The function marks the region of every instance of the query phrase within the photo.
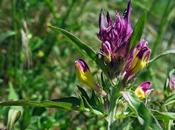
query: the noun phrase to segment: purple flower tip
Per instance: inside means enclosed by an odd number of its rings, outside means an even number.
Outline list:
[[[98,38],[102,41],[102,46],[101,50],[106,53],[107,52],[109,55],[109,51],[112,57],[112,61],[113,60],[121,59],[125,57],[127,52],[126,50],[128,46],[130,37],[131,37],[133,30],[131,24],[129,20],[131,12],[131,1],[129,1],[128,4],[126,11],[123,16],[118,13],[116,13],[115,21],[113,22],[111,17],[107,11],[106,15],[103,10],[101,10],[99,20],[99,27],[100,29],[98,35],[97,33]],[[108,50],[104,49],[105,47],[106,49],[106,43],[110,45],[107,45]],[[109,46],[110,46],[110,50],[109,47]]]
[[[169,81],[169,86],[171,90],[175,90],[175,75],[171,75]]]
[[[146,94],[150,93],[152,89],[151,88],[152,85],[151,82],[147,81],[143,82],[140,84],[140,87],[144,92]]]
[[[89,69],[88,65],[86,63],[83,59],[79,59],[75,61],[75,66],[80,70],[84,72],[88,71]]]

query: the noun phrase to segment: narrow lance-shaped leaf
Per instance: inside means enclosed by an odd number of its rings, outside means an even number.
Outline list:
[[[53,30],[57,32],[61,32],[62,33],[68,38],[72,41],[73,42],[71,42],[73,46],[77,47],[81,54],[82,53],[84,55],[89,57],[94,60],[96,58],[96,54],[93,49],[89,47],[83,42],[78,38],[71,33],[61,28],[50,25],[47,26],[49,27]]]
[[[174,103],[175,105],[175,95],[173,94],[168,97],[166,99],[163,105],[165,106],[170,105],[172,105]]]
[[[130,45],[130,49],[134,48],[139,41],[142,35],[144,29],[145,21],[146,23],[147,13],[144,13],[138,20],[134,28],[134,31],[131,38]]]
[[[16,35],[16,32],[12,31],[6,31],[8,32],[4,32],[0,34],[0,44],[5,40],[10,37]]]
[[[175,120],[175,113],[171,112],[161,112],[156,110],[152,110],[152,111],[156,117],[157,119],[162,120]]]
[[[165,32],[166,26],[169,21],[168,18],[170,14],[171,8],[170,8],[172,4],[171,5],[172,0],[167,0],[166,3],[165,8],[163,12],[162,18],[160,19],[160,23],[157,33],[158,31],[157,35],[158,34],[156,38],[154,43],[152,45],[152,55],[153,57],[155,53],[158,46],[161,42],[161,40],[163,36],[163,35]]]
[[[2,107],[3,106],[25,106],[40,107],[46,107],[57,108],[61,108],[69,110],[73,109],[74,110],[78,110],[79,108],[80,100],[78,98],[74,97],[70,97],[66,98],[60,99],[55,99],[52,101],[32,101],[26,100],[10,101],[0,102],[0,106]]]

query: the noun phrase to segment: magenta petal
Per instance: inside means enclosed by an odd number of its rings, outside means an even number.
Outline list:
[[[111,50],[111,46],[109,42],[107,40],[106,42],[102,44],[102,50],[101,48],[102,54],[106,55],[110,55],[112,53]]]
[[[86,63],[83,59],[79,59],[74,62],[76,63],[74,64],[79,65],[80,69],[84,72],[88,71],[89,69],[88,65]]]
[[[171,75],[170,79],[169,80],[169,85],[170,89],[175,90],[175,75]]]
[[[146,94],[150,92],[152,84],[150,83],[152,82],[146,81],[144,83],[143,81],[140,85],[141,89],[145,92],[143,93],[147,93]]]

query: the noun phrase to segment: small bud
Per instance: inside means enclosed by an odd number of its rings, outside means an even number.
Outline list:
[[[96,84],[90,71],[88,66],[84,60],[80,59],[79,59],[75,61],[76,74],[77,74],[78,79],[88,86],[89,88],[94,89],[96,85]]]
[[[107,63],[111,62],[112,56],[112,52],[110,43],[106,41],[106,42],[102,44],[101,53],[106,63],[107,61]]]
[[[87,64],[86,63],[83,59],[79,59],[75,61],[75,65],[76,71],[77,76],[80,81],[88,86],[90,89],[94,90],[102,96],[103,96],[103,97],[107,95],[105,91],[97,84],[96,83],[94,80],[94,79]]]
[[[137,88],[136,87],[135,94],[138,98],[143,99],[148,95],[149,95],[152,90],[151,87],[151,82],[147,81],[144,81],[146,82],[142,82]]]

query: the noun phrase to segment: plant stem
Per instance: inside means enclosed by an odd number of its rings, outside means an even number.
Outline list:
[[[114,120],[115,110],[115,106],[114,109],[109,113],[108,122],[108,130],[110,130],[110,127]]]

